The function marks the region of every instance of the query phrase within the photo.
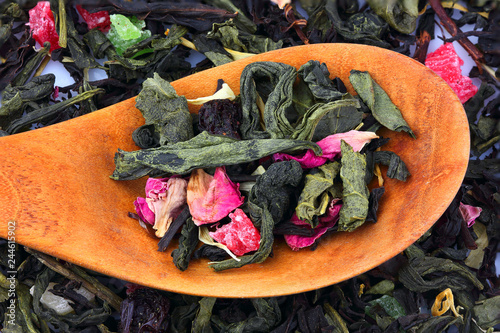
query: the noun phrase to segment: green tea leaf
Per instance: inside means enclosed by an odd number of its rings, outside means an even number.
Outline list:
[[[243,139],[263,139],[268,138],[279,139],[286,138],[293,133],[294,129],[287,118],[287,114],[292,108],[292,104],[293,84],[296,78],[296,69],[292,66],[281,63],[269,62],[256,62],[246,66],[241,75],[240,84],[243,118],[240,129]],[[261,116],[257,103],[258,94],[266,101],[265,104],[264,114]],[[265,125],[265,130],[261,126],[261,121]]]
[[[148,148],[152,148],[144,142],[139,140],[141,137],[137,135],[139,131],[145,127],[154,127],[152,135],[158,137],[159,145],[164,145],[168,143],[173,143],[190,140],[193,136],[192,118],[188,108],[187,101],[184,96],[178,96],[174,89],[168,81],[162,79],[159,75],[155,73],[153,78],[148,78],[143,84],[143,88],[136,99],[136,106],[142,113],[146,123],[134,132],[134,140],[139,147]]]
[[[419,14],[418,6],[419,2],[418,0],[366,0],[375,13],[384,19],[392,27],[401,33],[408,34],[412,33],[416,28],[417,19]]]
[[[340,211],[339,224],[339,231],[353,231],[364,223],[368,213],[369,203],[369,191],[364,179],[366,168],[366,160],[364,155],[354,151],[343,139],[341,142],[341,154],[342,152],[340,175],[343,185],[343,205]]]
[[[309,141],[305,141],[281,139],[241,140],[236,140],[231,138],[211,135],[206,132],[202,132],[190,140],[160,147],[129,152],[118,150],[115,156],[115,170],[110,178],[117,180],[126,180],[137,179],[149,175],[172,174],[185,174],[197,168],[212,167],[250,162],[275,153],[285,151],[289,152],[313,149],[317,155],[322,150],[315,144]]]
[[[342,194],[341,190],[337,187],[335,187],[334,179],[339,174],[340,168],[340,162],[335,162],[322,165],[316,169],[312,169],[305,177],[305,184],[299,198],[299,201],[295,210],[297,217],[302,220],[310,224],[313,229],[318,225],[318,218],[313,218],[324,214],[326,211],[330,200],[335,197],[340,198]]]
[[[330,78],[330,74],[325,63],[320,63],[319,61],[311,60],[299,68],[298,73],[299,77],[305,82],[317,101],[329,102],[331,101],[341,99],[348,94],[338,91]]]
[[[395,153],[391,151],[375,151],[373,155],[374,159],[374,163],[379,163],[388,166],[387,175],[388,177],[397,179],[405,182],[408,176],[409,178],[410,174],[405,164],[399,156]]]
[[[407,288],[413,291],[420,292],[425,292],[431,290],[443,290],[447,288],[454,290],[470,290],[474,288],[481,290],[484,288],[482,284],[470,270],[460,264],[448,259],[432,257],[422,256],[420,257],[414,257],[410,260],[409,264],[401,268],[399,272],[399,280]]]
[[[479,304],[473,307],[473,316],[475,319],[477,324],[484,329],[490,328],[500,324],[500,296],[497,296],[490,298],[483,301]]]
[[[217,298],[209,297],[204,297],[199,301],[199,305],[198,311],[195,318],[193,322],[193,326],[191,332],[194,333],[208,333],[213,332],[211,325],[211,321],[212,311],[215,304]]]
[[[351,70],[349,79],[354,88],[363,101],[370,109],[376,120],[389,129],[395,131],[404,131],[414,138],[416,137],[403,117],[400,110],[395,106],[385,91],[373,80],[368,72],[363,72],[355,70]]]
[[[172,252],[173,261],[176,267],[182,271],[185,271],[188,267],[191,257],[198,244],[198,228],[193,222],[192,218],[188,218],[181,230],[181,235],[179,239],[179,247]]]

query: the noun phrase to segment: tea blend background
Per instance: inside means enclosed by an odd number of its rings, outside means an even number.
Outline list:
[[[421,332],[459,331],[464,332],[490,332],[500,324],[500,279],[494,264],[500,247],[500,162],[499,158],[500,118],[499,73],[496,69],[500,63],[500,5],[499,1],[475,0],[460,2],[460,9],[451,9],[451,1],[407,1],[402,4],[390,4],[386,1],[372,0],[362,3],[352,0],[301,0],[279,6],[268,1],[215,0],[211,1],[82,1],[82,7],[92,13],[102,10],[144,19],[147,31],[130,45],[117,45],[112,34],[89,28],[77,10],[78,3],[71,1],[49,1],[57,20],[56,28],[60,37],[65,36],[65,48],[36,44],[28,25],[28,11],[36,5],[37,1],[4,1],[0,3],[0,89],[2,93],[0,112],[0,136],[10,135],[78,117],[137,95],[143,81],[156,73],[169,81],[234,60],[228,49],[246,53],[258,53],[303,44],[348,42],[372,45],[392,50],[424,62],[430,42],[439,45],[443,43],[440,30],[464,57],[471,57],[474,65],[469,74],[480,91],[464,104],[471,130],[471,160],[463,185],[448,209],[433,227],[414,244],[398,256],[374,269],[342,283],[306,293],[266,299],[221,299],[196,297],[144,288],[95,273],[20,246],[12,252],[6,240],[0,240],[0,328],[2,333],[25,332],[396,332],[404,331]],[[50,283],[54,293],[72,302],[72,313],[61,315],[40,305],[40,296]],[[49,58],[63,65],[75,83],[57,87],[54,74],[40,75]],[[9,262],[14,253],[16,262],[16,322],[10,321]],[[469,228],[460,211],[461,203],[481,208],[481,214]],[[90,301],[75,291],[82,285],[96,297]],[[442,311],[430,313],[435,300],[443,300]],[[93,79],[96,73],[105,78]]]

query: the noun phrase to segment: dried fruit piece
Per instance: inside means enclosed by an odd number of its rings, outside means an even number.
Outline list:
[[[209,232],[210,236],[220,243],[226,245],[235,255],[240,256],[246,253],[258,250],[260,241],[260,234],[251,221],[241,209],[236,209],[234,213],[229,214],[231,222],[219,228],[214,232]]]
[[[470,78],[462,75],[460,67],[464,64],[464,61],[459,57],[454,48],[452,43],[445,43],[436,50],[428,55],[425,61],[426,66],[431,69],[448,83],[458,96],[462,104],[475,95],[478,89],[472,82]]]
[[[145,26],[144,20],[139,20],[133,16],[130,18],[120,14],[114,14],[110,16],[111,24],[111,28],[107,36],[107,37],[115,47],[118,54],[122,54],[129,47],[136,44],[141,41],[152,36],[150,30],[142,30]]]
[[[56,49],[60,49],[59,42],[59,37],[56,31],[55,26],[55,22],[53,14],[51,11],[49,1],[39,1],[36,6],[29,11],[29,25],[34,39],[42,46],[45,42],[50,42],[51,46],[50,48],[50,52]]]
[[[89,29],[97,28],[104,33],[108,32],[110,28],[111,22],[110,17],[108,11],[100,11],[93,13],[89,12],[78,4],[76,7],[78,11],[87,24]]]

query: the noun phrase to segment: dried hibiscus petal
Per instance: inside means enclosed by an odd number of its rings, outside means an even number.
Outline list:
[[[275,153],[273,156],[276,161],[282,161],[295,160],[299,162],[303,168],[307,169],[317,167],[322,165],[328,161],[333,159],[340,155],[341,151],[341,141],[343,140],[351,146],[355,152],[359,151],[368,143],[373,139],[378,138],[378,136],[374,132],[366,131],[360,131],[352,130],[348,132],[333,134],[317,142],[317,143],[321,148],[323,152],[321,156],[317,156],[312,150],[307,150],[306,153],[301,156],[294,156],[283,153]]]
[[[219,228],[214,232],[209,232],[210,236],[220,243],[223,244],[237,256],[241,256],[246,253],[258,250],[260,242],[260,234],[251,221],[241,209],[237,209],[229,215],[231,222]]]
[[[464,61],[459,57],[454,48],[452,43],[445,43],[435,51],[427,55],[425,62],[426,66],[434,71],[438,75],[445,80],[458,96],[461,102],[464,103],[477,93],[478,89],[469,77],[462,75],[460,67],[464,64]]]
[[[291,219],[292,223],[298,226],[301,226],[306,229],[312,229],[314,230],[314,234],[312,236],[290,235],[284,235],[285,240],[288,246],[294,251],[298,251],[299,249],[313,245],[315,241],[323,235],[330,229],[335,226],[339,218],[339,213],[342,206],[340,199],[334,198],[330,203],[327,211],[325,215],[319,218],[319,222],[318,226],[314,229],[305,221],[299,219],[295,213],[293,215]]]
[[[197,169],[192,172],[187,188],[187,200],[194,224],[200,225],[219,221],[244,202],[244,197],[240,196],[239,185],[232,182],[227,175],[224,167],[217,167],[213,177],[201,169]]]
[[[204,130],[211,134],[227,136],[236,139],[240,139],[240,135],[238,132],[242,117],[242,112],[240,104],[226,99],[218,99],[209,101],[203,104],[199,111],[199,126],[200,130]]]
[[[100,11],[93,13],[91,13],[79,5],[76,6],[78,11],[87,24],[89,29],[97,28],[104,33],[108,32],[110,28],[111,23],[110,17],[108,11]]]
[[[56,31],[55,26],[55,22],[53,14],[51,10],[49,1],[39,1],[36,6],[29,11],[29,25],[34,39],[42,46],[45,42],[50,42],[51,46],[50,48],[50,52],[56,49],[60,49],[59,42],[59,37]]]

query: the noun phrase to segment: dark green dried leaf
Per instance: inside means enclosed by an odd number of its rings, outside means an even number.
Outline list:
[[[476,321],[477,325],[486,330],[495,326],[496,325],[500,324],[500,296],[496,296],[480,302],[479,304],[473,307],[473,316]]]
[[[243,321],[231,324],[225,328],[227,332],[235,333],[244,332],[270,332],[281,320],[281,311],[276,298],[252,298],[251,302],[256,311],[255,312],[255,316],[251,316],[247,319]]]
[[[179,247],[172,252],[173,261],[176,267],[182,271],[185,271],[188,267],[191,257],[197,246],[199,242],[198,235],[198,228],[193,222],[192,218],[188,218],[186,222],[183,226],[181,231],[181,235],[179,239]]]
[[[153,137],[159,137],[159,144],[164,145],[168,143],[175,143],[190,140],[193,136],[192,118],[188,108],[187,101],[184,96],[178,96],[174,89],[168,81],[162,79],[159,75],[155,73],[153,78],[147,79],[143,84],[143,88],[136,99],[136,106],[142,113],[145,120],[145,126],[154,125]],[[139,147],[148,146],[143,142],[136,142]],[[140,138],[135,131],[135,138]],[[141,126],[137,131],[141,129]]]
[[[363,101],[370,109],[376,120],[389,129],[395,131],[404,131],[414,138],[416,137],[404,119],[400,111],[393,103],[385,91],[373,80],[368,72],[363,72],[355,70],[351,70],[349,79],[354,88]]]
[[[340,198],[342,194],[341,189],[335,185],[334,181],[340,170],[340,162],[333,162],[322,165],[316,169],[312,169],[305,177],[305,184],[299,198],[299,201],[295,210],[297,217],[302,220],[310,224],[313,229],[318,225],[318,218],[313,218],[325,214],[329,203],[332,198]]]
[[[185,174],[197,168],[203,168],[238,164],[253,161],[272,154],[285,151],[289,152],[313,149],[317,155],[322,150],[315,144],[309,141],[288,140],[284,139],[238,140],[231,138],[211,135],[206,132],[202,132],[191,140],[163,146],[162,147],[130,152],[119,150],[115,157],[116,168],[111,178],[117,180],[128,180],[141,178],[147,175],[174,174]]]
[[[286,138],[294,132],[294,129],[287,118],[288,113],[292,107],[293,84],[296,78],[296,69],[292,66],[281,63],[269,62],[256,62],[246,66],[241,75],[240,86],[243,116],[242,124],[240,128],[243,139]],[[258,94],[265,102],[265,108],[263,118],[257,106]],[[261,128],[261,123],[265,125],[265,129]]]
[[[100,66],[94,58],[87,51],[84,47],[75,41],[75,39],[70,37],[67,42],[68,47],[70,51],[72,59],[73,59],[76,66],[81,69],[96,68]]]
[[[31,81],[24,85],[12,87],[11,85],[7,86],[2,93],[2,103],[0,107],[0,116],[6,116],[19,113],[23,108],[24,102],[35,101],[48,96],[53,92],[55,80],[55,76],[52,74],[47,74],[33,78]]]
[[[207,37],[220,41],[223,47],[236,51],[247,53],[261,53],[275,50],[281,48],[283,44],[283,41],[274,42],[272,39],[250,33],[245,33],[237,28],[235,23],[230,20],[220,24],[215,23],[211,31],[207,33]]]
[[[274,163],[270,166],[266,172],[258,177],[256,183],[252,188],[248,200],[251,219],[257,227],[260,226],[261,214],[264,207],[270,212],[275,223],[281,222],[283,218],[290,217],[286,215],[290,206],[291,197],[297,190],[297,186],[301,183],[303,171],[299,163],[294,160],[286,161]]]
[[[324,10],[326,15],[334,26],[337,33],[341,35],[346,41],[351,42],[376,46],[386,48],[391,48],[390,44],[382,38],[388,28],[388,24],[380,17],[369,12],[357,13],[348,17],[348,19],[344,21],[339,14],[338,5],[340,1],[336,0],[329,0],[325,2],[324,9],[318,9],[320,10]]]
[[[253,34],[256,32],[257,28],[256,24],[252,20],[247,17],[241,9],[235,6],[231,0],[211,0],[211,4],[219,8],[224,9],[229,12],[238,13],[236,17],[232,19],[238,28],[239,29],[248,33]]]
[[[211,325],[211,320],[213,308],[217,299],[212,297],[204,297],[199,301],[199,305],[198,311],[195,318],[193,322],[193,326],[191,332],[194,333],[209,333],[213,332]]]
[[[212,61],[215,66],[219,66],[233,61],[232,57],[229,54],[216,40],[210,39],[205,35],[202,34],[197,36],[193,39],[193,43],[198,51],[202,53],[211,61]]]
[[[23,68],[16,76],[11,82],[11,86],[20,86],[25,84],[33,74],[36,70],[45,57],[49,54],[50,47],[50,43],[45,42],[43,48],[38,51],[26,64]]]
[[[385,192],[385,188],[383,187],[378,187],[380,188],[375,188],[370,192],[369,201],[369,208],[368,213],[366,219],[366,221],[370,221],[376,223],[377,221],[377,214],[379,203],[379,202],[381,198]]]
[[[404,266],[399,272],[399,280],[407,288],[413,291],[420,292],[425,292],[431,290],[443,290],[447,288],[454,290],[471,290],[474,288],[481,290],[484,288],[482,284],[469,269],[451,260],[433,257],[421,256],[410,260],[408,265]]]
[[[347,95],[347,93],[343,93],[338,90],[330,78],[330,74],[325,63],[320,63],[319,61],[311,60],[299,68],[298,73],[299,77],[305,82],[317,101],[329,102],[331,101],[340,99]]]
[[[384,19],[392,27],[401,33],[408,34],[412,33],[416,28],[416,24],[419,12],[418,8],[419,0],[366,0],[375,13]]]
[[[373,157],[374,155],[374,163],[382,164],[388,166],[387,175],[388,177],[397,179],[405,182],[408,176],[409,178],[410,174],[405,164],[402,160],[396,153],[389,151],[375,151]]]
[[[343,205],[340,211],[339,224],[339,231],[353,231],[364,223],[368,213],[369,203],[369,191],[364,179],[366,171],[366,160],[364,155],[358,152],[354,152],[351,146],[342,140],[341,145],[341,154],[342,152],[341,163],[340,176],[342,180],[343,188]]]

